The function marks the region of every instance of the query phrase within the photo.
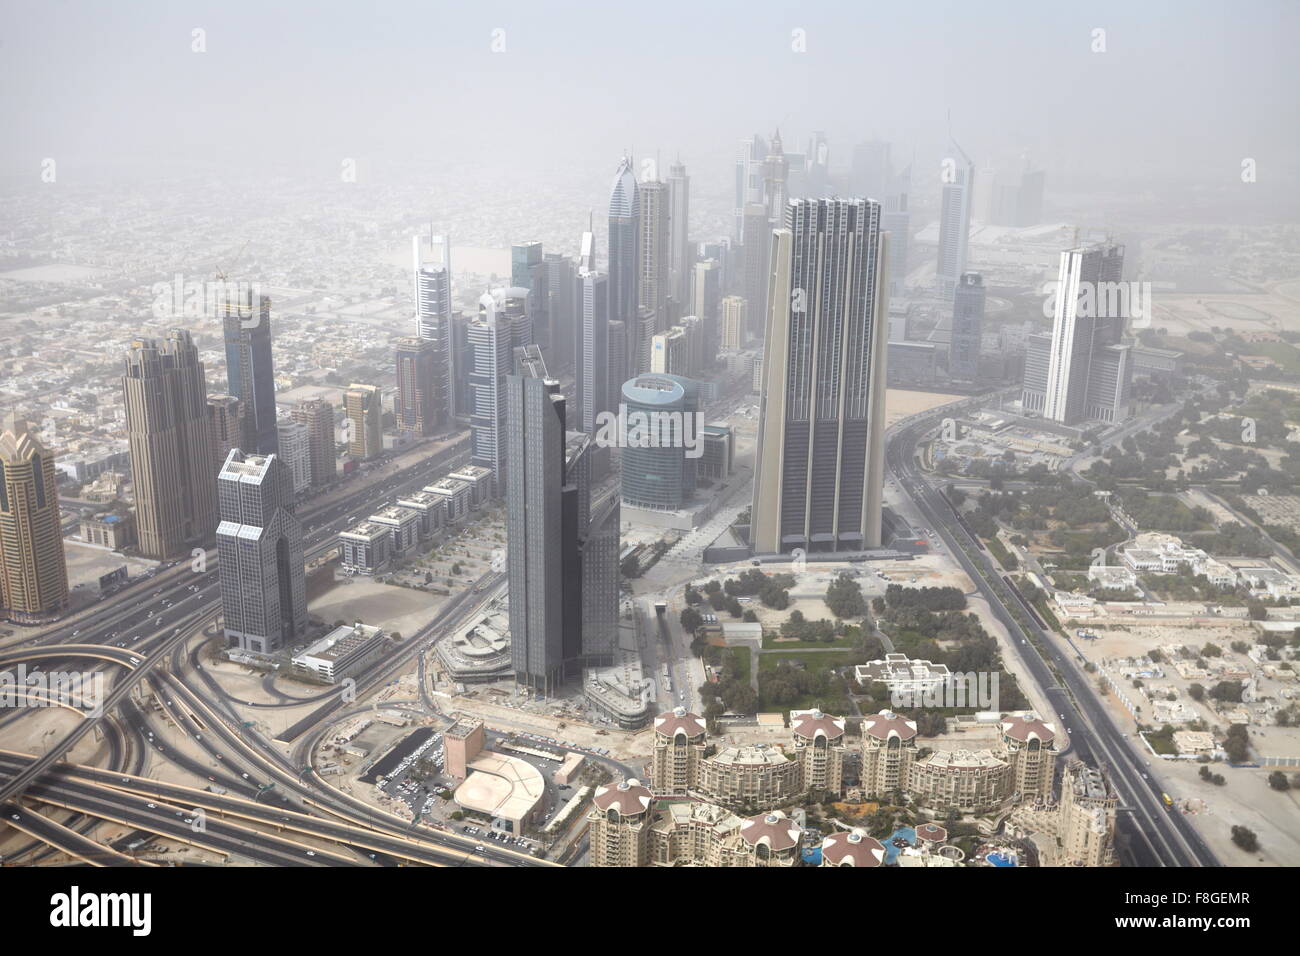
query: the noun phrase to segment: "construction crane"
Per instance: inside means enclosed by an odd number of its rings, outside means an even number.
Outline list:
[[[215,278],[223,282],[227,281],[228,276],[227,271],[219,265],[215,274]],[[246,239],[231,262],[237,262],[247,248],[251,240]]]

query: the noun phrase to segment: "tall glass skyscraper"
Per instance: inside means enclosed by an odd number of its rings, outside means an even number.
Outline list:
[[[800,199],[787,202],[783,229],[774,230],[772,241],[772,295],[766,330],[750,544],[756,553],[862,550],[880,545],[886,347],[888,331],[888,242],[879,230],[880,204],[866,199]]]
[[[636,330],[639,299],[638,280],[640,269],[639,253],[641,212],[639,191],[630,158],[624,157],[620,163],[614,179],[609,206],[608,229],[608,260],[610,320],[622,323],[631,341],[625,346],[627,350],[623,363],[624,368],[635,367],[638,344],[632,330]]]
[[[975,167],[973,162],[954,141],[951,146],[958,156],[948,157],[954,165],[951,169],[951,181],[944,181],[941,200],[939,244],[937,266],[937,286],[941,296],[951,298],[966,267],[972,203],[975,184]]]
[[[416,235],[413,239],[413,257],[414,291],[416,307],[416,337],[433,342],[433,401],[437,425],[450,420],[456,412],[450,269],[450,237],[441,237],[442,257],[440,263],[424,262],[420,237]]]
[[[277,448],[275,389],[271,338],[270,299],[261,295],[255,304],[250,298],[243,302],[223,302],[222,320],[226,354],[228,392],[243,403],[245,428],[245,450],[262,454],[274,454]]]
[[[954,303],[949,350],[949,373],[953,378],[973,382],[978,378],[983,316],[985,309],[985,290],[981,274],[972,272],[963,273],[954,294]]]
[[[302,528],[294,513],[293,477],[280,457],[247,455],[237,449],[231,452],[217,479],[220,522],[216,530],[224,629],[227,646],[258,654],[269,654],[289,645],[306,633],[307,615]]]

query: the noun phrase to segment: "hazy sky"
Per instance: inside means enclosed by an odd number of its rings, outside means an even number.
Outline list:
[[[42,157],[56,157],[63,177],[86,166],[132,167],[141,174],[207,167],[291,170],[335,176],[341,157],[426,161],[499,159],[503,165],[541,170],[623,150],[680,152],[698,169],[703,158],[721,181],[738,138],[780,125],[795,149],[814,128],[830,132],[833,166],[846,164],[853,141],[877,135],[928,162],[942,151],[948,110],[957,139],[982,164],[1026,152],[1051,170],[1105,179],[1236,181],[1242,157],[1256,158],[1260,182],[1297,181],[1300,2],[1263,0],[1088,3],[1000,2],[675,2],[649,3],[229,2],[15,2],[3,0],[0,175],[36,177]],[[191,52],[194,28],[206,30],[206,53]],[[1092,52],[1094,28],[1105,29],[1105,53]],[[791,49],[795,29],[805,31],[806,53]],[[504,52],[492,53],[493,30],[504,30]]]

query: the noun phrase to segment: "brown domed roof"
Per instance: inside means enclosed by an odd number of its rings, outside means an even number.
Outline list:
[[[891,711],[886,710],[865,718],[863,724],[863,732],[878,739],[886,741],[892,737],[897,737],[903,740],[909,740],[917,735],[917,725],[915,721],[906,718]]]
[[[824,865],[846,865],[858,867],[875,867],[883,865],[886,852],[883,845],[860,829],[856,828],[851,831],[833,833],[824,838],[821,849]]]
[[[652,792],[633,778],[616,785],[603,785],[596,790],[592,801],[600,811],[606,812],[612,808],[617,810],[622,815],[635,815],[643,812],[649,807],[653,797]]]

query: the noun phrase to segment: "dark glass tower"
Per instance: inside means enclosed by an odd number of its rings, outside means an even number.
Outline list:
[[[243,405],[245,417],[245,449],[261,454],[274,454],[277,448],[276,410],[270,315],[271,299],[259,295],[255,304],[250,297],[247,301],[224,303],[222,319],[225,345],[229,394],[239,399]]]

